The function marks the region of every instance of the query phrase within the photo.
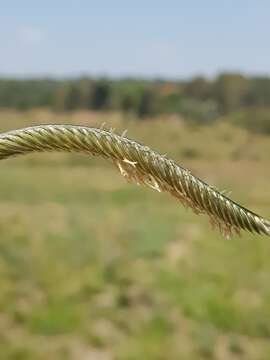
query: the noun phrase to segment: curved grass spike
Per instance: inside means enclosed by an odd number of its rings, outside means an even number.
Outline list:
[[[105,130],[80,126],[64,125],[42,125],[11,131],[0,135],[0,160],[15,155],[33,152],[55,151],[82,152],[94,155],[99,155],[114,162],[120,170],[121,174],[130,181],[134,181],[138,184],[147,185],[158,191],[166,191],[181,201],[183,205],[190,207],[197,213],[204,213],[209,215],[212,224],[220,229],[221,233],[227,237],[234,232],[239,234],[240,230],[246,230],[251,232],[270,236],[270,221],[269,221],[236,203],[223,194],[193,175],[186,169],[178,165],[174,161],[163,156],[149,148],[127,138]]]

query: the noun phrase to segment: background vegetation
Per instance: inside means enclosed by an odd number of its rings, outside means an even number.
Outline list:
[[[270,244],[267,238],[246,234],[228,241],[212,230],[206,218],[194,215],[169,196],[127,184],[112,166],[103,160],[80,155],[58,153],[33,155],[2,161],[0,179],[0,352],[2,359],[96,359],[100,360],[175,359],[228,359],[267,360],[270,356],[270,264],[269,260]],[[28,82],[2,81],[2,105],[23,108],[24,112],[10,109],[0,111],[0,131],[41,123],[68,123],[99,126],[104,122],[121,132],[128,128],[128,135],[168,155],[210,183],[222,189],[232,190],[234,199],[269,218],[270,198],[269,177],[270,137],[264,134],[269,122],[266,93],[262,91],[256,106],[247,111],[246,104],[239,105],[236,95],[220,93],[220,100],[211,98],[191,82],[187,84],[175,84],[136,82],[97,82],[91,102],[96,110],[113,107],[113,97],[130,89],[131,100],[123,95],[121,105],[134,113],[76,111],[56,113],[48,110],[26,110],[27,107],[49,105],[67,109],[66,96],[73,89],[72,98],[82,99],[77,93],[79,86],[93,84],[84,80],[74,82],[32,81]],[[183,103],[196,114],[196,106],[214,107],[220,117],[213,121],[190,121],[188,114],[183,118]],[[141,121],[135,114],[140,109],[142,115],[152,101],[153,92],[163,96],[163,114],[152,121]],[[240,78],[237,93],[244,93],[243,88],[263,82],[268,86],[268,80],[249,80]],[[229,79],[222,77],[211,83],[198,80],[208,89],[222,83],[220,89],[227,89]],[[231,125],[233,121],[251,128],[253,132]],[[70,101],[68,107],[73,110],[78,106]],[[266,120],[260,129],[259,117]],[[153,108],[161,106],[159,102],[153,102]],[[137,110],[131,105],[138,101]],[[179,105],[175,98],[183,99]]]
[[[199,77],[186,81],[151,80],[123,79],[116,80],[108,79],[94,79],[86,78],[61,80],[39,79],[26,80],[6,79],[0,80],[0,108],[28,109],[45,107],[58,111],[90,110],[97,111],[121,111],[127,114],[135,115],[141,118],[154,117],[161,114],[168,115],[180,115],[187,121],[203,124],[216,122],[220,117],[227,116],[226,120],[256,132],[270,133],[270,77],[247,77],[240,74],[224,73],[211,80]]]

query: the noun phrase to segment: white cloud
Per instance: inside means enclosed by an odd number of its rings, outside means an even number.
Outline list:
[[[37,27],[30,26],[26,26],[21,28],[17,30],[17,36],[19,43],[25,46],[35,46],[40,44],[44,41],[45,37],[45,34],[43,30]]]

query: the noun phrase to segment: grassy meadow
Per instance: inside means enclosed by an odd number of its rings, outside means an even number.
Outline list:
[[[54,153],[50,154],[33,154],[1,161],[0,175],[0,359],[25,359],[138,360],[185,360],[204,359],[233,360],[266,360],[270,358],[270,243],[268,238],[242,233],[242,237],[225,240],[217,231],[213,231],[207,219],[187,210],[167,194],[160,194],[149,189],[127,184],[113,166],[104,160],[83,155]],[[2,110],[0,114],[0,131],[42,123],[66,123],[99,126],[104,122],[118,132],[128,129],[127,136],[137,140],[172,158],[212,185],[230,191],[233,199],[266,217],[270,218],[270,137],[256,135],[221,122],[208,127],[188,126],[179,119],[165,117],[155,121],[136,121],[131,117],[125,119],[117,113],[102,113],[78,112],[67,114],[56,114],[45,110],[20,112]]]

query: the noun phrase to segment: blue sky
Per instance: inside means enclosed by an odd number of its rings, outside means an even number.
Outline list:
[[[212,76],[221,71],[239,71],[244,73],[270,75],[270,0],[207,0],[201,1],[190,0],[182,1],[138,0],[134,1],[112,0],[93,1],[89,0],[48,0],[44,1],[32,0],[0,0],[0,76],[18,75],[23,76],[49,75],[54,76],[73,76],[86,74],[95,76],[106,75],[115,77],[126,76],[183,78],[198,75]]]

